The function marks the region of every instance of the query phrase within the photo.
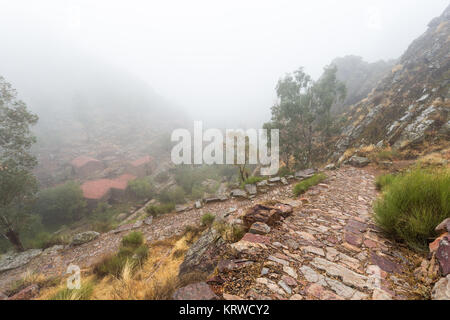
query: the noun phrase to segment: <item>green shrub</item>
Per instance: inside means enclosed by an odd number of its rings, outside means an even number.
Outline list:
[[[393,174],[385,174],[387,175],[382,175],[377,177],[376,180],[376,186],[377,190],[384,190],[387,186],[391,185],[395,177]]]
[[[123,237],[122,242],[122,246],[126,248],[128,247],[131,248],[136,248],[142,245],[144,242],[143,234],[140,232],[135,231],[130,233],[127,236]]]
[[[147,259],[148,257],[148,250],[149,250],[147,246],[146,245],[142,245],[136,249],[134,253],[136,255],[136,259],[141,263]]]
[[[416,169],[412,171],[398,176],[391,180],[389,187],[385,189],[383,196],[374,204],[375,219],[382,229],[396,238],[405,242],[411,247],[418,250],[427,250],[428,242],[436,236],[434,230],[437,225],[446,218],[450,217],[450,169],[437,170],[433,170]]]
[[[215,217],[214,215],[210,213],[206,213],[201,217],[201,221],[202,225],[207,226],[211,226],[215,219]]]
[[[169,178],[169,176],[167,172],[163,171],[163,172],[158,173],[155,178],[155,180],[159,183],[161,183],[167,181]]]
[[[278,176],[283,177],[287,176],[292,174],[288,167],[284,166],[280,168],[277,174]]]
[[[93,283],[89,282],[82,285],[80,289],[71,289],[65,288],[60,290],[49,299],[52,300],[89,300],[93,292]]]
[[[301,183],[296,184],[293,190],[294,196],[298,196],[304,193],[311,187],[318,184],[324,180],[326,179],[326,175],[322,173],[318,174],[316,174],[313,176],[300,182]]]
[[[78,183],[70,181],[62,185],[51,188],[45,189],[38,193],[38,197],[34,205],[33,211],[41,216],[45,225],[60,225],[69,222],[81,219],[85,213],[86,203],[83,197],[83,193]]]
[[[162,191],[161,192],[158,196],[158,200],[162,203],[172,203],[181,204],[185,203],[185,193],[182,187],[176,187],[175,188],[171,188],[170,190],[166,189]]]
[[[139,199],[139,200],[153,197],[155,195],[155,191],[153,186],[149,180],[148,178],[139,178],[129,182],[127,189],[127,190],[135,199]]]
[[[161,214],[172,212],[175,208],[175,204],[171,203],[165,203],[167,204],[155,205],[150,205],[146,207],[146,212],[151,215],[155,217]]]
[[[143,235],[139,232],[132,232],[123,238],[121,245],[117,254],[106,257],[94,267],[93,273],[100,277],[104,277],[108,275],[112,275],[116,277],[120,277],[122,273],[123,269],[127,262],[131,262],[133,269],[142,264],[148,257],[148,247],[143,244]]]
[[[252,176],[248,178],[242,183],[243,184],[240,186],[244,187],[246,185],[256,184],[257,183],[266,179],[262,177]]]

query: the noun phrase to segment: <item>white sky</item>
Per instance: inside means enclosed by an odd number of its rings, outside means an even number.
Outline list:
[[[369,61],[399,57],[413,40],[425,31],[427,23],[434,17],[440,15],[448,4],[449,0],[326,0],[304,1],[227,0],[222,1],[206,0],[115,1],[109,0],[74,1],[62,0],[0,0],[0,58],[8,56],[15,59],[0,59],[0,75],[3,69],[26,73],[21,62],[36,54],[42,58],[39,63],[44,64],[60,52],[63,56],[67,50],[83,53],[126,70],[144,80],[161,95],[187,109],[194,118],[233,127],[254,125],[270,118],[270,108],[274,99],[274,88],[279,77],[303,65],[314,78],[319,76],[323,67],[336,57],[350,54],[359,55]]]

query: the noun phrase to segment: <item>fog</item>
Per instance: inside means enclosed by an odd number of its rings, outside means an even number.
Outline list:
[[[73,97],[80,92],[101,91],[102,83],[116,81],[113,87],[127,97],[147,93],[180,108],[193,120],[204,120],[209,126],[230,127],[248,127],[257,126],[270,119],[270,108],[275,98],[274,88],[280,76],[302,66],[315,78],[319,77],[324,66],[336,57],[351,54],[361,56],[369,62],[385,59],[398,58],[412,41],[426,30],[427,23],[442,12],[448,4],[448,0],[397,0],[361,1],[355,0],[285,1],[243,0],[213,1],[130,1],[0,0],[0,73],[17,88],[22,98],[33,108],[40,104],[53,104],[54,108],[65,109],[71,108]],[[126,88],[135,85],[140,88]]]

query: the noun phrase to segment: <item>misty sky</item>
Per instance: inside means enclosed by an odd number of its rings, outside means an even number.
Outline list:
[[[27,81],[39,86],[39,78],[54,78],[61,75],[45,68],[59,58],[73,67],[83,63],[83,57],[88,56],[126,71],[146,82],[159,94],[188,110],[193,119],[209,121],[208,124],[232,127],[257,125],[270,118],[270,108],[274,100],[274,88],[279,77],[301,66],[316,79],[323,67],[336,57],[350,54],[359,55],[370,62],[382,59],[398,58],[412,41],[426,30],[427,23],[434,17],[440,15],[448,4],[448,0],[336,0],[294,1],[234,0],[126,1],[98,0],[92,1],[0,0],[0,73],[19,89]],[[70,77],[70,71],[63,72],[64,76]]]

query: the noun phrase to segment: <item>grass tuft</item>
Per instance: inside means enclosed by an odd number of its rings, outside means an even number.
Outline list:
[[[201,218],[201,224],[204,226],[211,226],[213,223],[215,219],[215,215],[214,215],[210,213],[205,213]]]
[[[318,184],[324,180],[326,179],[326,175],[322,173],[319,173],[307,179],[306,179],[295,185],[293,192],[295,196],[298,196],[306,192],[309,188]]]
[[[436,235],[434,230],[436,226],[446,218],[450,217],[450,169],[444,169],[429,170],[424,169],[414,169],[414,170],[395,177],[383,178],[383,182],[379,182],[384,191],[383,196],[374,204],[375,218],[376,222],[389,234],[400,240],[402,240],[412,248],[421,251],[426,251],[428,246],[428,242],[433,239]]]

